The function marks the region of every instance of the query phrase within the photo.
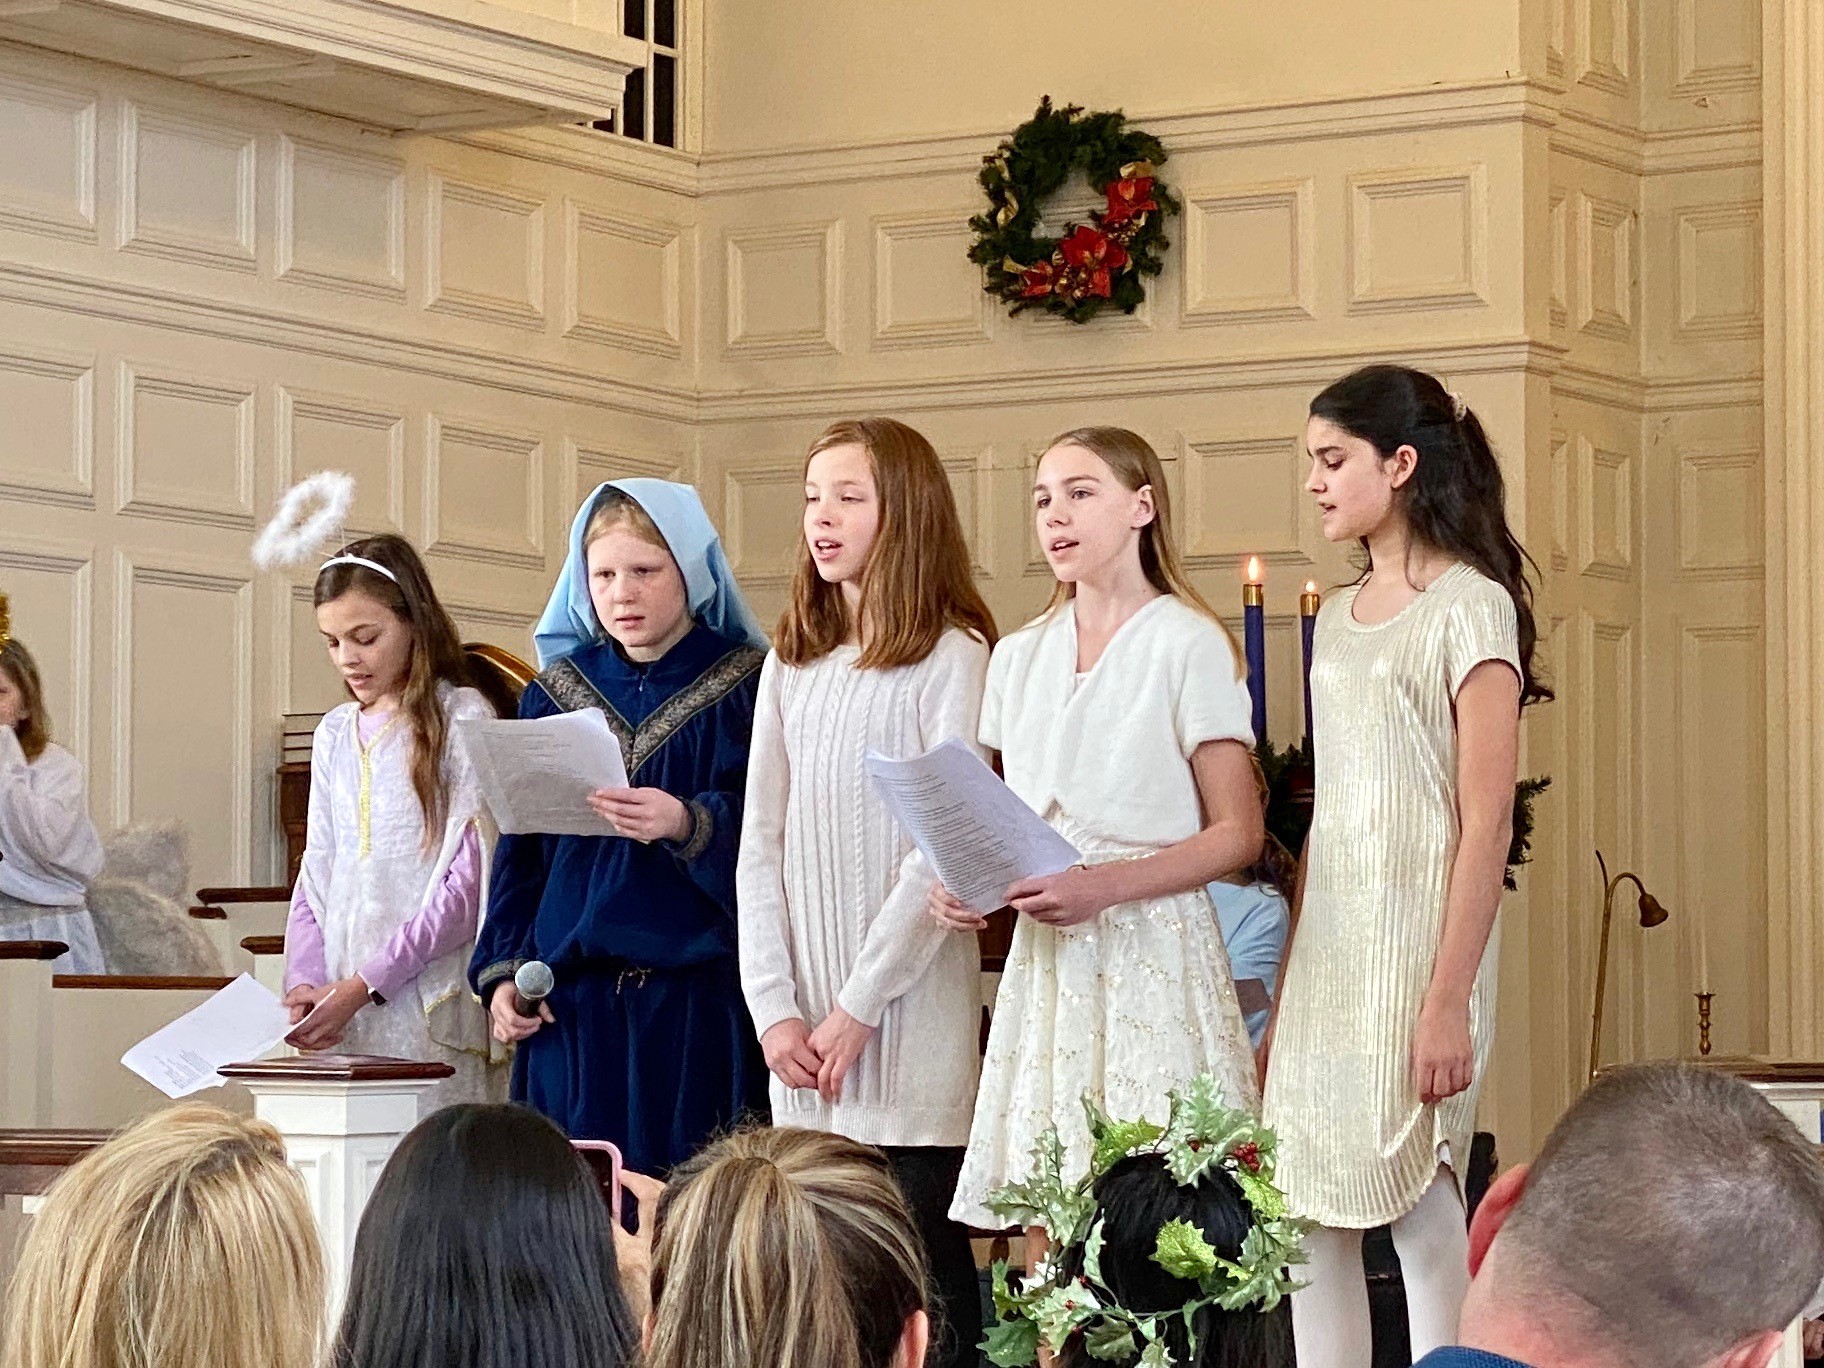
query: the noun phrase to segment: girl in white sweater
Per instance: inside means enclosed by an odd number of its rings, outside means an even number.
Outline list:
[[[978,1288],[967,1236],[947,1216],[969,1131],[978,1074],[979,958],[974,938],[949,936],[924,913],[934,873],[873,792],[863,766],[867,752],[910,757],[953,737],[974,745],[983,684],[996,628],[975,587],[951,488],[931,444],[915,431],[890,419],[834,423],[810,448],[805,471],[804,542],[776,645],[761,671],[736,885],[743,987],[769,1070],[775,1122],[835,1132],[885,1149],[925,1240],[948,1324],[932,1364],[974,1365],[980,1329]]]

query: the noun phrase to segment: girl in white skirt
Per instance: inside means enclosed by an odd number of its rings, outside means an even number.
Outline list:
[[[1169,1091],[1208,1071],[1221,1080],[1228,1105],[1257,1111],[1256,1069],[1206,883],[1252,865],[1265,833],[1252,764],[1249,697],[1228,631],[1186,578],[1175,553],[1162,467],[1145,440],[1120,428],[1087,428],[1059,436],[1039,462],[1034,492],[1037,537],[1059,583],[1045,614],[998,645],[991,660],[979,734],[982,745],[1000,750],[1009,786],[1083,853],[1083,862],[1058,875],[1021,881],[1006,893],[1019,918],[996,1006],[966,1158],[951,1215],[979,1227],[999,1224],[984,1204],[991,1189],[1026,1176],[1034,1143],[1052,1125],[1066,1144],[1066,1173],[1088,1165],[1089,1141],[1082,1101],[1086,1093],[1110,1114],[1166,1121]],[[928,899],[932,915],[957,931],[975,932],[988,909],[969,909],[938,887]],[[1029,1231],[1029,1258],[1041,1236]]]

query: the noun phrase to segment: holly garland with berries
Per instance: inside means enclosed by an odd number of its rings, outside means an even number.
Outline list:
[[[997,1320],[980,1346],[996,1368],[1022,1368],[1039,1360],[1041,1347],[1059,1355],[1070,1340],[1080,1335],[1089,1358],[1152,1368],[1174,1368],[1166,1333],[1171,1322],[1180,1321],[1194,1358],[1197,1313],[1208,1305],[1232,1311],[1252,1306],[1268,1312],[1300,1285],[1291,1270],[1304,1261],[1303,1238],[1312,1223],[1290,1215],[1284,1193],[1276,1184],[1277,1136],[1249,1113],[1227,1107],[1215,1078],[1207,1073],[1168,1093],[1169,1115],[1165,1124],[1108,1117],[1087,1095],[1083,1098],[1091,1150],[1086,1172],[1067,1176],[1065,1147],[1055,1126],[1047,1129],[1032,1150],[1033,1169],[1024,1181],[999,1186],[988,1196],[987,1206],[1007,1223],[1045,1228],[1049,1252],[1016,1288],[1005,1261],[995,1263],[991,1281]],[[1150,1258],[1170,1276],[1195,1285],[1196,1291],[1177,1309],[1140,1311],[1123,1306],[1103,1278],[1101,1266],[1105,1219],[1094,1194],[1097,1182],[1124,1158],[1160,1154],[1171,1176],[1184,1187],[1213,1180],[1235,1184],[1249,1209],[1250,1227],[1234,1257],[1226,1257],[1187,1219],[1168,1220],[1158,1229]]]
[[[1145,298],[1144,277],[1158,275],[1163,265],[1165,215],[1179,211],[1179,202],[1156,174],[1168,155],[1156,136],[1128,126],[1121,111],[1086,113],[1077,105],[1054,108],[1047,95],[1031,120],[1021,125],[986,158],[978,178],[989,199],[988,209],[969,220],[975,235],[968,257],[985,268],[985,291],[1009,303],[1012,314],[1037,307],[1082,324],[1110,305],[1131,314]],[[1056,237],[1040,233],[1043,204],[1079,169],[1106,203],[1084,223],[1071,223]]]

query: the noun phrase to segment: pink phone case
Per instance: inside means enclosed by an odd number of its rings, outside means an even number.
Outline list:
[[[608,1184],[611,1213],[616,1221],[620,1220],[622,1212],[622,1182],[623,1160],[617,1146],[608,1141],[572,1140],[572,1144],[600,1181],[602,1177],[602,1166],[605,1161],[608,1168]]]

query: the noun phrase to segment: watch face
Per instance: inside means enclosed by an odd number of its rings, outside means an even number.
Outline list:
[[[369,995],[370,1000],[373,1005],[384,1005],[386,1000],[378,991],[370,990]]]

